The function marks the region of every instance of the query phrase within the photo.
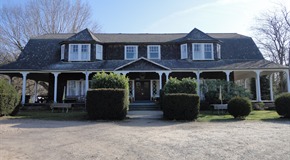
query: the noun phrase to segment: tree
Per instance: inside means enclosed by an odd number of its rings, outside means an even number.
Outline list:
[[[290,43],[290,33],[289,12],[287,8],[283,5],[279,5],[279,7],[265,12],[260,15],[260,16],[256,18],[256,24],[252,28],[255,33],[256,40],[258,43],[259,47],[263,52],[264,56],[271,61],[283,65],[289,65]],[[285,83],[282,81],[285,81],[285,77],[284,73],[280,73],[279,76],[274,76],[277,77],[275,81],[279,83],[279,87],[280,92],[285,91],[287,87],[285,87]]]
[[[0,39],[1,59],[0,64],[7,63],[16,60],[19,54],[24,48],[24,47],[30,38],[36,36],[44,34],[53,33],[75,33],[85,28],[89,28],[93,31],[96,32],[100,31],[100,26],[96,22],[91,20],[91,9],[89,5],[78,0],[74,4],[73,1],[67,0],[31,0],[23,6],[3,6],[0,10]]]

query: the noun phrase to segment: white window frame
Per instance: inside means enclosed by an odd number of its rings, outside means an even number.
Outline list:
[[[214,60],[214,59],[213,44],[211,43],[192,43],[192,59],[195,60]],[[203,57],[199,59],[195,59],[195,51],[194,53],[195,47],[194,49],[195,45],[196,44],[197,44],[201,46],[201,55],[202,53],[201,57]],[[205,45],[211,45],[211,58],[206,59],[205,56]]]
[[[90,61],[91,57],[90,59],[91,55],[91,44],[69,44],[69,52],[68,56],[69,54],[68,59],[70,61]],[[82,59],[81,56],[82,56],[81,53],[82,55],[81,49],[82,45],[86,45],[88,46],[88,50],[89,56],[88,54],[88,59]],[[76,59],[71,59],[72,46],[73,46],[76,45],[78,46],[78,58]]]
[[[138,46],[136,45],[126,45],[124,48],[124,59],[127,60],[133,60],[138,58]],[[134,47],[136,51],[135,56],[132,58],[127,58],[127,47]]]
[[[219,44],[217,44],[217,58],[220,59],[221,59],[221,45]]]
[[[64,56],[65,48],[65,44],[62,44],[61,47],[61,60],[64,60]]]
[[[181,59],[187,59],[188,57],[188,55],[187,44],[182,44],[180,45]],[[183,52],[183,47],[185,47],[185,52]]]
[[[85,90],[85,80],[67,80],[67,87],[66,91],[67,95],[66,96],[70,97],[85,96],[86,93],[85,92],[86,88]],[[70,88],[69,82],[70,84],[71,82],[75,83],[75,94],[73,95],[70,94],[70,90],[73,88]],[[81,85],[81,89],[80,87]]]
[[[96,59],[99,60],[103,60],[103,46],[99,44],[96,44]]]
[[[161,49],[160,45],[148,45],[147,48],[147,55],[148,59],[161,59]],[[150,47],[158,47],[158,57],[157,58],[153,58],[150,56],[151,52],[150,51]]]

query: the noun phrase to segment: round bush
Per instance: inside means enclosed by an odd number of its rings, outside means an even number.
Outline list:
[[[19,98],[18,94],[16,90],[13,86],[9,85],[8,82],[2,79],[0,79],[0,116],[6,115],[10,115],[13,111],[19,102]]]
[[[230,115],[231,115],[235,118],[243,118],[249,115],[252,110],[252,105],[249,99],[248,98],[238,97],[234,97],[236,98],[232,98],[228,103],[228,111]]]
[[[279,115],[283,117],[290,118],[290,93],[285,93],[281,95],[276,98],[275,103],[276,110]]]

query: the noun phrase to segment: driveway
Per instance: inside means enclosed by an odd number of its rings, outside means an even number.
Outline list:
[[[275,121],[270,122],[256,121],[216,122],[181,122],[161,120],[162,113],[158,111],[150,112],[136,111],[128,113],[130,118],[124,121],[99,121],[95,122],[89,121],[57,121],[26,119],[4,119],[0,120],[0,159],[28,159],[37,160],[41,159],[62,160],[68,159],[72,160],[89,159],[111,160],[116,159],[133,160],[138,159],[161,160],[166,159],[191,160],[195,159],[216,160],[224,159],[259,160],[290,160],[290,121]]]

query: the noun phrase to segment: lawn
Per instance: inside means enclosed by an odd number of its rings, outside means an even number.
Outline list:
[[[51,111],[46,110],[44,111],[20,111],[17,116],[12,117],[10,116],[5,118],[17,118],[32,119],[53,120],[60,120],[69,121],[74,120],[78,121],[83,120],[87,120],[87,113],[84,111],[71,111],[67,113],[60,112],[56,112],[52,113]],[[231,116],[232,115],[226,114],[222,114],[218,115],[216,112],[212,113],[211,111],[201,111],[198,117],[197,121],[200,122],[213,122],[234,121],[238,121]],[[248,121],[259,121],[278,120],[282,120],[278,114],[274,111],[252,111],[248,117],[246,117],[247,122]]]
[[[222,114],[218,115],[217,113],[211,113],[211,111],[201,111],[198,117],[197,121],[202,122],[206,122],[223,121],[236,121],[232,116],[227,113],[228,114]],[[258,120],[256,121],[265,120],[263,121],[272,120],[281,120],[280,116],[278,115],[276,111],[270,111],[266,110],[268,111],[252,111],[248,117],[246,117],[246,120]]]

